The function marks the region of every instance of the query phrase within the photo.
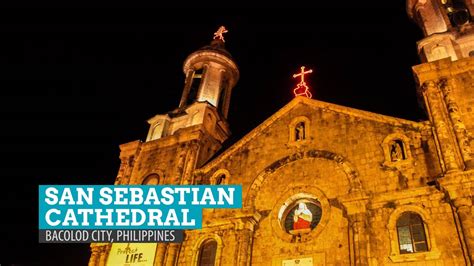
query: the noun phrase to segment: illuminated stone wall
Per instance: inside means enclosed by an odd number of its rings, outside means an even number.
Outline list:
[[[451,59],[438,48],[450,33],[442,34],[449,28],[435,1],[408,1],[408,14],[418,22],[428,37],[419,43],[423,64],[413,67],[421,103],[429,116],[427,121],[415,122],[322,102],[302,97],[297,97],[233,145],[211,160],[230,133],[225,119],[230,99],[230,87],[224,103],[224,115],[216,110],[217,95],[224,73],[231,73],[232,87],[239,77],[237,68],[221,44],[212,52],[200,49],[187,59],[191,67],[185,67],[187,80],[180,106],[176,111],[150,119],[150,131],[146,142],[136,141],[121,145],[121,164],[115,184],[141,184],[148,175],[157,174],[160,184],[225,184],[243,184],[244,201],[242,210],[204,210],[202,230],[186,231],[183,244],[157,244],[154,265],[198,265],[202,244],[215,240],[217,247],[215,251],[216,265],[300,265],[469,265],[473,263],[474,237],[474,218],[472,214],[474,187],[474,164],[472,159],[474,148],[474,60],[468,57],[473,44],[471,26],[466,26],[463,35],[456,39],[458,46],[447,45],[453,49]],[[421,219],[422,244],[426,244],[426,251],[420,245],[418,252],[402,254],[399,243],[398,222],[407,212]],[[217,58],[225,61],[226,72],[209,71],[198,97],[212,97],[213,101],[188,103],[190,73],[203,64]],[[92,244],[90,266],[105,265],[111,248],[110,244]],[[305,212],[304,204],[312,204],[321,210],[321,215],[298,216],[296,210]],[[294,223],[308,224],[306,229],[285,224],[286,217],[296,217]],[[431,45],[440,51],[427,50]]]
[[[219,175],[226,174],[225,183],[243,185],[245,207],[241,210],[209,210],[204,212],[203,230],[187,231],[184,244],[158,244],[155,256],[155,265],[197,265],[201,244],[210,239],[217,241],[216,265],[296,265],[295,261],[315,265],[465,265],[472,253],[473,242],[472,193],[474,174],[462,153],[462,147],[457,140],[457,116],[444,107],[457,103],[461,119],[469,133],[474,122],[469,112],[471,98],[458,96],[469,92],[471,70],[466,70],[456,76],[440,75],[440,79],[428,69],[440,69],[437,62],[428,68],[425,64],[414,68],[420,82],[420,94],[429,112],[429,121],[414,122],[362,111],[301,97],[296,98],[216,158],[191,172],[185,170],[191,159],[207,149],[192,150],[193,144],[203,148],[206,139],[196,130],[183,131],[178,135],[146,143],[134,142],[121,146],[122,164],[117,182],[139,184],[148,173],[159,173],[163,178],[160,183],[183,183],[185,179],[196,184],[213,184]],[[281,214],[285,206],[300,199],[315,199],[320,203],[322,211],[321,219],[315,229],[290,234],[283,226]],[[397,219],[405,212],[415,213],[423,219],[428,251],[400,255],[398,235],[396,227]],[[92,245],[94,265],[104,265],[110,245]],[[402,140],[404,158],[393,160],[390,148],[394,140]],[[295,126],[304,121],[305,139],[296,140]],[[454,88],[446,98],[445,80],[455,80]],[[461,59],[452,64],[464,63]],[[472,142],[472,134],[467,139]],[[182,158],[180,151],[187,156]]]
[[[208,222],[205,234],[198,231],[189,232],[180,261],[181,265],[190,265],[190,259],[199,251],[197,240],[215,230],[215,237],[221,237],[225,251],[220,259],[226,265],[239,265],[239,251],[247,256],[252,265],[281,265],[287,260],[312,258],[313,265],[344,265],[357,264],[386,265],[422,261],[430,265],[464,264],[464,258],[451,207],[442,191],[426,184],[442,173],[432,129],[429,122],[417,123],[298,97],[220,156],[197,171],[198,180],[203,183],[212,183],[212,174],[221,169],[226,169],[229,173],[228,183],[243,184],[245,210],[241,213],[218,211],[207,213],[203,223]],[[323,211],[321,222],[310,232],[297,236],[284,232],[277,214],[286,201],[315,196],[321,203]],[[399,254],[396,219],[405,211],[416,212],[424,219],[429,251],[410,254]],[[391,138],[402,139],[406,145],[407,159],[395,162],[390,161],[385,149]],[[308,140],[296,142],[290,140],[293,122],[303,117],[309,122]],[[246,229],[250,231],[249,250],[239,249],[239,239]],[[226,254],[232,257],[232,263],[228,258]]]

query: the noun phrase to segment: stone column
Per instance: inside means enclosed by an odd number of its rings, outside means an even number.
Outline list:
[[[105,266],[106,264],[109,253],[110,252],[111,244],[107,244],[107,245],[100,246],[100,249],[99,264],[97,265],[101,266]]]
[[[179,184],[182,182],[182,178],[185,171],[185,167],[188,151],[188,144],[186,144],[183,148],[179,148],[176,167],[177,171],[175,176],[173,176],[169,182],[171,184]]]
[[[409,12],[411,17],[414,19],[423,31],[425,36],[429,36],[435,33],[440,32],[444,32],[448,30],[446,23],[440,11],[433,2],[429,1],[411,1],[415,4]]]
[[[448,126],[448,118],[446,112],[447,112],[437,82],[433,81],[428,81],[424,83],[422,88],[425,99],[426,108],[431,122],[434,124],[435,136],[438,142],[440,151],[440,155],[444,163],[445,172],[452,172],[460,170],[457,159],[456,152],[453,146],[453,134]]]
[[[180,245],[175,243],[172,243],[168,245],[168,247],[166,257],[165,266],[174,266],[175,264],[176,259],[177,261],[178,252]]]
[[[88,266],[97,266],[100,254],[100,246],[98,246],[95,244],[91,244],[91,256],[89,261]]]
[[[128,168],[128,164],[126,163],[125,162],[126,158],[124,159],[121,158],[121,162],[117,176],[114,184],[117,185],[122,184],[122,182],[125,182],[129,180],[124,180],[126,169]]]
[[[189,145],[189,151],[187,152],[185,165],[181,176],[181,184],[184,185],[188,185],[193,184],[193,176],[196,164],[197,158],[199,154],[199,144],[195,142]]]
[[[466,127],[461,118],[461,115],[459,111],[459,108],[451,95],[452,89],[454,82],[453,80],[442,80],[440,83],[440,88],[444,96],[444,98],[448,111],[449,117],[453,126],[453,129],[456,137],[457,143],[465,165],[467,169],[472,169],[474,165],[473,164],[471,156],[471,151],[469,138],[469,134]]]
[[[158,243],[155,257],[154,261],[154,265],[159,265],[159,266],[163,265],[164,259],[165,259],[167,244],[165,243]]]
[[[354,255],[353,261],[355,265],[368,265],[367,235],[365,213],[356,213],[358,214],[353,214],[349,216],[351,227],[353,234],[352,240]]]
[[[120,157],[121,163],[116,179],[115,184],[127,184],[132,183],[133,185],[134,180],[131,180],[134,164],[141,150],[141,141],[136,141],[120,145],[120,151],[121,149]]]
[[[251,244],[253,240],[253,232],[249,229],[244,229],[239,232],[238,239],[238,265],[241,266],[248,266],[250,261],[249,258],[251,254]]]
[[[474,217],[472,213],[472,201],[468,198],[458,198],[454,200],[454,205],[459,218],[467,250],[467,253],[471,263],[474,262],[474,250],[473,252],[474,244]]]
[[[179,106],[180,108],[185,106],[187,102],[188,98],[187,100],[190,91],[191,83],[192,85],[193,73],[194,72],[192,69],[188,69],[186,72],[185,84],[181,100]]]

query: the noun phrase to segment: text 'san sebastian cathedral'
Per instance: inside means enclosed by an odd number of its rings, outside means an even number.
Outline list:
[[[203,229],[186,231],[184,243],[156,243],[151,246],[151,259],[145,265],[243,265],[305,266],[314,265],[471,265],[474,261],[474,219],[472,210],[474,187],[474,29],[471,16],[474,12],[474,4],[469,0],[407,0],[407,10],[410,16],[423,30],[425,37],[417,43],[422,64],[413,67],[419,98],[428,117],[428,121],[416,122],[354,109],[308,98],[306,93],[298,96],[252,131],[227,149],[220,151],[230,134],[227,118],[232,91],[239,78],[239,70],[229,52],[225,50],[223,35],[225,28],[220,28],[211,43],[188,56],[184,63],[185,84],[178,108],[165,114],[157,115],[148,120],[150,127],[146,141],[135,141],[121,145],[121,164],[115,184],[243,184],[243,208],[236,210],[204,210]],[[114,244],[91,244],[92,253],[89,265],[107,265],[110,257],[115,256]]]

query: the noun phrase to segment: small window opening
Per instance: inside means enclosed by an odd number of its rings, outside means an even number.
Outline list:
[[[194,71],[191,83],[190,90],[188,95],[187,102],[188,105],[192,103],[196,100],[199,88],[202,80],[203,74],[203,68],[199,69]]]

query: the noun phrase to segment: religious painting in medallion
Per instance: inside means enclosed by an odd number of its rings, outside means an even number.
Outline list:
[[[286,214],[283,225],[286,231],[290,233],[304,231],[308,232],[315,228],[320,221],[321,220],[322,210],[319,202],[315,200],[309,199],[303,199],[295,202],[290,205],[285,212]]]

